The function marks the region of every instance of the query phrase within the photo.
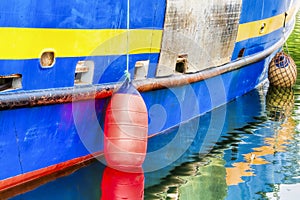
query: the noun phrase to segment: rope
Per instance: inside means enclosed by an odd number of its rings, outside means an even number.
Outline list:
[[[129,71],[128,70],[128,69],[124,71],[125,78],[129,80],[130,82],[131,78],[131,75]]]
[[[283,32],[283,36],[285,43],[284,42],[285,49],[288,55],[289,55],[288,45],[287,42],[287,38],[285,34],[286,30],[286,28],[284,25],[283,29],[282,34]],[[285,19],[286,21],[286,18]]]
[[[129,30],[130,26],[129,28],[130,24],[130,0],[127,0],[127,43],[126,47],[127,45],[126,56],[126,69],[124,73],[126,78],[130,81],[131,79],[131,75],[129,71]]]
[[[285,44],[285,48],[288,55],[290,55],[287,42],[286,40]]]

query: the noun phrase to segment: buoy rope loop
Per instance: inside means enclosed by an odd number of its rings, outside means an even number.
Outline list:
[[[130,0],[127,0],[127,23],[126,27],[127,31],[127,45],[126,60],[126,69],[124,73],[125,73],[125,78],[129,80],[130,83],[131,81],[131,75],[129,71],[129,39],[130,23]]]
[[[124,71],[125,79],[129,79],[127,80],[131,81],[131,75],[128,69],[127,69]]]

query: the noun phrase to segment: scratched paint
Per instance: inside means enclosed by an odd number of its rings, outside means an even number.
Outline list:
[[[186,72],[195,72],[215,66],[221,65],[230,61],[237,34],[241,7],[241,1],[239,0],[222,1],[218,0],[210,1],[201,1],[201,4],[198,0],[186,1],[168,0],[162,45],[161,54],[157,71],[157,76],[162,76],[174,74],[177,57],[181,55],[186,55],[188,59],[188,64]]]

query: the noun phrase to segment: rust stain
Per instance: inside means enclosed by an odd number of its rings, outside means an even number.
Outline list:
[[[120,83],[117,83],[108,85],[105,86],[101,85],[97,86],[80,88],[68,88],[50,89],[38,91],[22,92],[10,94],[2,94],[0,97],[0,110],[14,109],[20,107],[31,107],[36,106],[56,104],[63,103],[69,103],[77,101],[86,100],[105,98],[110,97],[115,90],[119,87]],[[168,88],[181,86],[197,82],[222,74],[236,69],[231,67],[227,67],[225,68],[217,68],[211,69],[193,74],[175,75],[170,77],[151,79],[142,80],[133,82],[133,83],[139,92],[145,92]]]
[[[201,2],[194,0],[189,1],[191,2],[183,1],[169,0],[167,6],[162,43],[161,54],[156,75],[160,77],[176,73],[174,69],[178,55],[183,54],[188,54],[188,65],[186,73],[194,73],[206,69],[225,64],[230,62],[237,35],[241,8],[241,0],[221,1],[214,2],[208,1],[203,1]]]

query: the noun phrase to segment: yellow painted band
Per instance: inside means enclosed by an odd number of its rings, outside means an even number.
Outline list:
[[[268,18],[261,20],[251,22],[242,24],[239,25],[237,37],[236,42],[238,42],[252,38],[263,36],[273,32],[281,28],[283,28],[285,17],[285,13],[283,13],[276,16]],[[293,8],[287,12],[286,23],[287,23],[292,19],[295,14],[295,9]],[[261,27],[265,26],[264,27],[264,28]]]
[[[247,23],[239,25],[237,39],[236,41],[238,42],[252,38],[259,37],[270,33],[283,27],[285,15],[283,14],[281,14],[273,17],[257,21]],[[262,26],[264,26],[264,29],[262,29]]]
[[[98,30],[82,29],[57,29],[35,28],[0,28],[0,42],[1,46],[0,51],[0,59],[30,59],[39,58],[44,51],[51,49],[55,52],[56,57],[79,57],[101,55],[124,55],[127,51],[131,54],[154,53],[159,53],[161,48],[162,36],[162,30],[145,30],[137,29],[128,31],[124,29],[102,29]],[[269,18],[239,25],[237,38],[237,42],[265,35],[282,28],[285,17],[285,13]],[[288,13],[286,21],[290,21],[295,13],[295,9],[292,8]],[[129,39],[129,47],[127,50],[127,36]],[[261,28],[264,23],[265,27],[261,32]]]
[[[160,53],[162,34],[162,30],[144,30],[138,29],[129,31],[122,29],[103,29],[97,30],[75,29],[53,29],[31,28],[0,28],[0,42],[1,46],[0,51],[0,59],[30,59],[39,58],[42,52],[46,51],[49,49],[54,49],[56,57],[77,57],[84,56],[107,55],[121,55],[126,54],[127,51],[131,54],[150,53]],[[127,36],[129,39],[129,48],[127,49]]]

